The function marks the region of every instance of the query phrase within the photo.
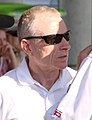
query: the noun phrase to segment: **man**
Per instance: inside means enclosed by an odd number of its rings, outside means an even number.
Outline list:
[[[77,108],[76,104],[72,104],[71,109],[74,111],[68,111],[68,113],[63,114],[63,111],[58,111],[58,107],[63,101],[67,96],[67,94],[69,95],[72,88],[72,83],[74,87],[73,80],[76,74],[76,71],[68,67],[68,61],[70,46],[69,42],[70,38],[70,32],[67,28],[60,14],[56,9],[45,6],[36,6],[24,12],[22,16],[20,17],[18,25],[18,37],[21,43],[21,47],[27,56],[22,62],[19,66],[19,67],[7,73],[7,74],[0,78],[0,120],[74,120],[75,114],[77,110]],[[75,93],[74,100],[72,101],[76,101],[76,94],[78,93]],[[79,88],[81,80],[77,86],[78,86]],[[71,96],[71,101],[73,97],[74,96]],[[66,100],[64,104],[68,102]],[[82,116],[83,120],[85,119]],[[75,118],[78,120],[81,120],[79,119]],[[64,107],[67,107],[67,103],[66,106]]]

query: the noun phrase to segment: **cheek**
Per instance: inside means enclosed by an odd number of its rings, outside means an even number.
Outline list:
[[[46,64],[50,64],[48,65],[52,64],[53,58],[55,56],[54,51],[54,45],[47,45],[43,46],[37,46],[32,48],[32,52],[34,57],[38,62],[39,60],[39,64],[41,61],[41,63]]]
[[[55,58],[55,53],[54,48],[50,48],[50,50],[48,47],[48,50],[44,50],[42,51],[42,55],[41,62],[42,60],[44,64],[51,66],[54,64]]]
[[[40,62],[38,63],[42,62],[40,63],[47,65],[51,65],[53,60],[53,55],[54,47],[50,46],[46,46],[42,48],[39,48],[36,53],[36,59]]]
[[[54,50],[54,46],[46,46],[41,49],[39,49],[39,52],[42,58],[46,58],[49,57],[49,59],[52,55]]]

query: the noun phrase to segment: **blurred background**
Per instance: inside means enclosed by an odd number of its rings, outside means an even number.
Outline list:
[[[78,53],[84,48],[90,44],[92,43],[92,24],[92,12],[91,8],[92,4],[91,0],[0,0],[0,13],[3,14],[7,14],[13,16],[14,16],[15,21],[16,21],[13,27],[9,28],[9,29],[13,30],[12,31],[16,29],[18,20],[23,11],[33,6],[38,5],[46,5],[54,7],[58,9],[62,15],[68,27],[71,31],[71,39],[70,44],[71,42],[71,47],[69,61],[69,66],[73,68],[75,68],[75,67],[77,60]]]

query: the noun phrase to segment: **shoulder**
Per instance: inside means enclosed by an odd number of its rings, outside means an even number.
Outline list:
[[[12,88],[15,84],[16,86],[17,80],[16,73],[16,69],[12,70],[8,72],[4,75],[0,77],[0,91],[6,89],[7,90],[11,89],[11,86]]]

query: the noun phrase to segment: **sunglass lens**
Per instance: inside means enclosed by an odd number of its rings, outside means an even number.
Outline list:
[[[42,37],[45,41],[47,44],[57,44],[61,42],[63,37],[68,41],[70,40],[70,31],[65,32],[67,33],[62,34],[50,35]]]
[[[48,35],[50,36],[45,36],[44,39],[47,44],[54,44],[56,40],[56,36],[54,35]]]
[[[63,37],[64,36],[62,36],[58,34],[55,39],[55,44],[56,44],[60,43]]]
[[[64,34],[64,38],[68,41],[70,40],[70,31],[69,31]]]

